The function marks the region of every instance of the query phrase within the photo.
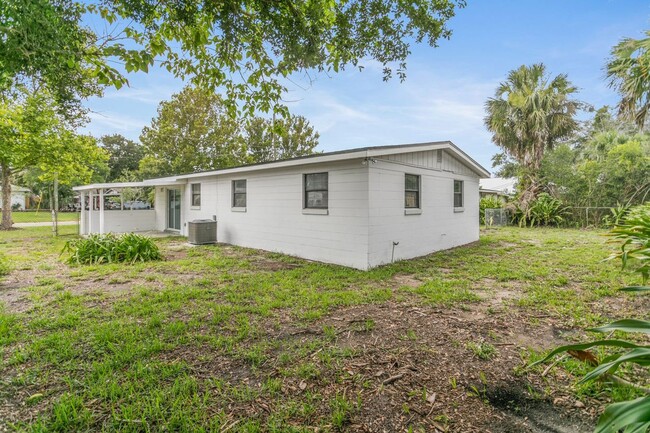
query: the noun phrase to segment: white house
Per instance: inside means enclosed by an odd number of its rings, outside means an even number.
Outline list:
[[[11,193],[10,202],[12,207],[17,206],[19,207],[19,210],[24,210],[26,207],[26,197],[30,192],[30,190],[19,186],[11,185]],[[2,207],[1,202],[2,204],[2,194],[0,190],[0,208]]]
[[[326,153],[280,161],[148,180],[136,183],[98,184],[76,187],[83,201],[80,234],[139,231],[172,231],[187,236],[187,223],[197,219],[213,219],[217,221],[217,241],[289,254],[309,259],[365,269],[398,260],[411,258],[475,241],[479,238],[479,178],[490,176],[487,171],[452,143],[446,141],[419,144],[373,147]],[[120,197],[120,193],[136,187],[155,188],[155,202],[152,210]]]
[[[499,198],[504,201],[515,196],[518,179],[516,178],[481,178],[479,184],[480,198],[491,196]]]

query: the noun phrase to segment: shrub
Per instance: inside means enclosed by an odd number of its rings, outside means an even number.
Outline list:
[[[500,209],[504,207],[504,202],[497,197],[492,196],[488,196],[480,199],[479,205],[480,219],[480,224],[485,224],[485,209]]]
[[[650,397],[646,388],[621,379],[615,374],[623,364],[633,364],[646,369],[650,366],[650,346],[623,339],[612,339],[608,338],[580,344],[567,345],[555,349],[544,358],[533,365],[547,361],[559,353],[567,352],[576,358],[589,361],[596,366],[578,382],[583,383],[599,379],[608,379],[615,382],[624,383],[638,389],[647,395],[632,400],[615,403],[608,406],[598,420],[595,432],[599,433],[634,432],[647,432],[650,428]],[[641,274],[643,283],[648,283],[650,267],[650,203],[631,209],[625,218],[624,223],[615,227],[611,233],[617,240],[622,241],[621,251],[609,258],[621,258],[623,269],[633,262],[637,263],[635,271]],[[617,331],[650,335],[650,320],[623,319],[590,330],[590,331],[610,334]],[[593,347],[606,347],[614,352],[600,359],[587,350]],[[639,286],[622,288],[623,291],[650,293],[650,287]]]
[[[650,202],[630,209],[622,223],[614,227],[611,232],[614,238],[622,242],[620,252],[615,254],[610,258],[620,258],[623,267],[633,267],[635,271],[641,274],[644,283],[646,283],[650,277]]]
[[[527,221],[531,227],[538,226],[558,225],[562,223],[567,212],[566,206],[559,200],[551,196],[547,193],[541,193],[530,206],[527,212]]]
[[[11,268],[6,257],[0,254],[0,277],[7,275],[8,275],[11,270]]]
[[[152,239],[138,234],[131,234],[115,235],[110,233],[101,235],[97,234],[93,234],[86,238],[73,240],[67,242],[64,247],[62,253],[71,253],[67,261],[72,264],[99,264],[103,263],[149,261],[162,260],[162,255],[159,249]]]

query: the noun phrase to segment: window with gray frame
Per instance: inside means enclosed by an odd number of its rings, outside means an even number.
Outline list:
[[[405,174],[405,208],[410,209],[416,208],[420,208],[420,176],[411,174]]]
[[[464,199],[463,196],[464,182],[460,180],[454,180],[454,207],[457,208],[462,208]]]
[[[199,183],[195,183],[191,184],[191,206],[194,207],[200,207],[201,205],[201,184]]]
[[[304,208],[311,209],[328,209],[328,173],[312,173],[310,174],[304,174]]]
[[[247,182],[244,178],[244,180],[232,180],[232,207],[246,207],[247,203]]]

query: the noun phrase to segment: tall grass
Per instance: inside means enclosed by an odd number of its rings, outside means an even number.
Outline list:
[[[8,262],[8,261],[4,255],[0,254],[0,277],[7,275],[8,275],[11,270],[11,268]]]
[[[70,256],[67,261],[71,264],[96,264],[122,262],[131,262],[129,263],[162,260],[163,257],[157,245],[149,238],[141,235],[129,233],[121,235],[110,234],[94,234],[84,239],[79,239],[67,241],[61,254],[70,253]]]

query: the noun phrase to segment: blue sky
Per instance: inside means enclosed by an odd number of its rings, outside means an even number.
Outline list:
[[[313,83],[297,80],[298,85],[287,83],[289,91],[286,97],[291,113],[305,116],[320,133],[319,151],[331,151],[357,147],[445,140],[452,140],[486,168],[491,169],[491,156],[498,151],[483,125],[484,103],[509,71],[523,64],[543,62],[551,74],[565,73],[580,90],[578,98],[597,107],[616,104],[617,97],[606,85],[603,68],[611,47],[624,37],[642,38],[644,30],[650,29],[650,2],[638,0],[508,0],[468,0],[467,7],[459,10],[448,25],[454,32],[450,40],[441,40],[437,48],[420,45],[413,46],[408,63],[407,80],[402,83],[395,79],[383,83],[381,68],[374,61],[366,61],[363,73],[352,69],[336,74],[317,74]],[[159,103],[181,89],[184,83],[162,70],[154,70],[147,74],[128,74],[131,87],[106,91],[104,97],[90,100],[91,121],[86,130],[96,136],[115,133],[137,140],[143,127],[149,125]]]

